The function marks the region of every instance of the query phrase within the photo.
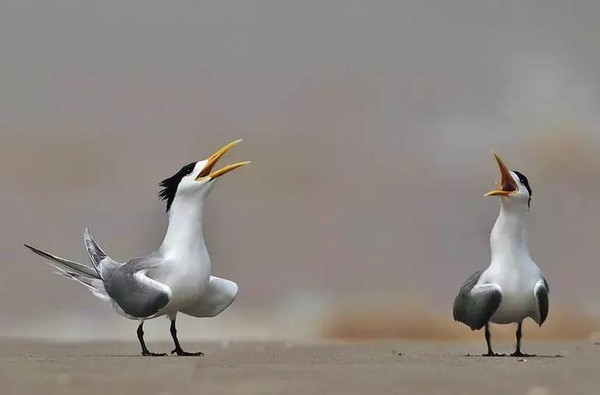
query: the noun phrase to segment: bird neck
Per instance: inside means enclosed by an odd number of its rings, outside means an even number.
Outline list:
[[[173,203],[169,212],[169,222],[167,231],[161,247],[163,252],[180,257],[188,258],[197,254],[207,255],[203,232],[203,218],[204,202],[192,201],[188,201],[181,199]]]
[[[519,205],[514,205],[507,203],[502,199],[501,209],[490,236],[490,241],[492,264],[505,264],[508,262],[513,262],[517,263],[522,262],[524,258],[529,258],[529,252],[527,242],[526,222],[528,209]]]

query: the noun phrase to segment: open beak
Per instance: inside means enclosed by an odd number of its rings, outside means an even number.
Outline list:
[[[219,177],[231,171],[250,163],[249,161],[236,163],[227,165],[222,168],[211,173],[212,170],[220,158],[235,145],[236,145],[243,140],[239,139],[228,144],[224,146],[211,155],[207,161],[207,163],[200,173],[196,178],[195,181],[199,181],[207,177],[214,179]]]
[[[490,191],[483,196],[501,196],[508,197],[512,193],[518,190],[518,186],[512,177],[509,170],[497,154],[493,153],[493,155],[496,160],[498,164],[501,175],[501,179],[496,190]]]

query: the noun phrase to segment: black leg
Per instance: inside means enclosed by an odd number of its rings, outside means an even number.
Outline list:
[[[516,350],[514,354],[517,354],[518,356],[522,355],[521,350],[522,327],[522,322],[519,322],[518,325],[516,333]]]
[[[486,324],[485,327],[485,339],[487,344],[487,348],[488,350],[487,354],[483,354],[483,356],[495,356],[495,354],[492,349],[491,344],[491,335],[489,329],[489,324]]]
[[[521,348],[522,328],[522,322],[519,322],[518,325],[516,333],[516,349],[514,353],[510,355],[512,356],[519,357],[536,356],[535,355],[531,355],[525,354],[521,352]]]
[[[489,322],[485,327],[485,337],[487,345],[488,350],[487,353],[482,355],[483,356],[489,357],[496,356],[504,356],[504,354],[497,354],[493,352],[491,344],[491,334],[489,328]]]
[[[144,335],[143,328],[143,320],[138,327],[137,332],[137,336],[141,346],[142,350],[142,355],[145,356],[167,356],[167,354],[165,353],[155,353],[149,352],[149,351],[146,346],[143,336]]]
[[[172,354],[176,353],[179,356],[201,356],[205,355],[202,352],[192,353],[184,351],[181,347],[177,337],[176,321],[174,318],[171,322],[170,331],[171,334],[175,345],[175,349],[170,353]]]

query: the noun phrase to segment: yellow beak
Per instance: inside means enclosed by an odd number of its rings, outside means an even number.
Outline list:
[[[214,179],[219,177],[233,170],[243,166],[250,163],[249,161],[241,162],[227,165],[220,169],[212,173],[211,172],[214,167],[220,158],[235,145],[236,145],[243,140],[239,139],[228,144],[224,146],[211,155],[207,161],[207,163],[200,173],[196,178],[195,181],[201,180],[207,177]]]
[[[497,154],[493,153],[493,155],[496,160],[498,164],[501,175],[501,180],[498,185],[498,189],[488,192],[483,196],[502,196],[507,197],[512,193],[518,190],[518,186],[512,177],[508,168],[503,162],[501,158]]]

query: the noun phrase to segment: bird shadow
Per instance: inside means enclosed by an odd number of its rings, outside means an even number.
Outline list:
[[[177,355],[147,355],[149,356],[138,354],[90,354],[85,357],[104,358],[113,358],[136,359],[152,359],[173,358],[171,359],[180,358],[178,359],[184,358],[188,358],[192,359],[194,358],[201,359],[198,357],[202,357],[205,355],[185,355],[181,356]]]
[[[140,354],[134,355],[136,354],[91,354],[86,356],[88,357],[103,358],[126,358],[124,359],[130,358],[134,359],[138,358],[151,359],[156,359],[174,357],[172,356],[167,355],[155,356],[145,356]]]
[[[509,358],[516,359],[522,359],[526,358],[539,359],[547,359],[562,358],[566,356],[560,354],[550,355],[526,354],[519,356],[514,356],[507,354],[500,354],[492,356],[485,355],[481,354],[473,354],[467,353],[462,355],[465,357],[476,358],[488,358],[493,359],[498,358],[511,359]]]

